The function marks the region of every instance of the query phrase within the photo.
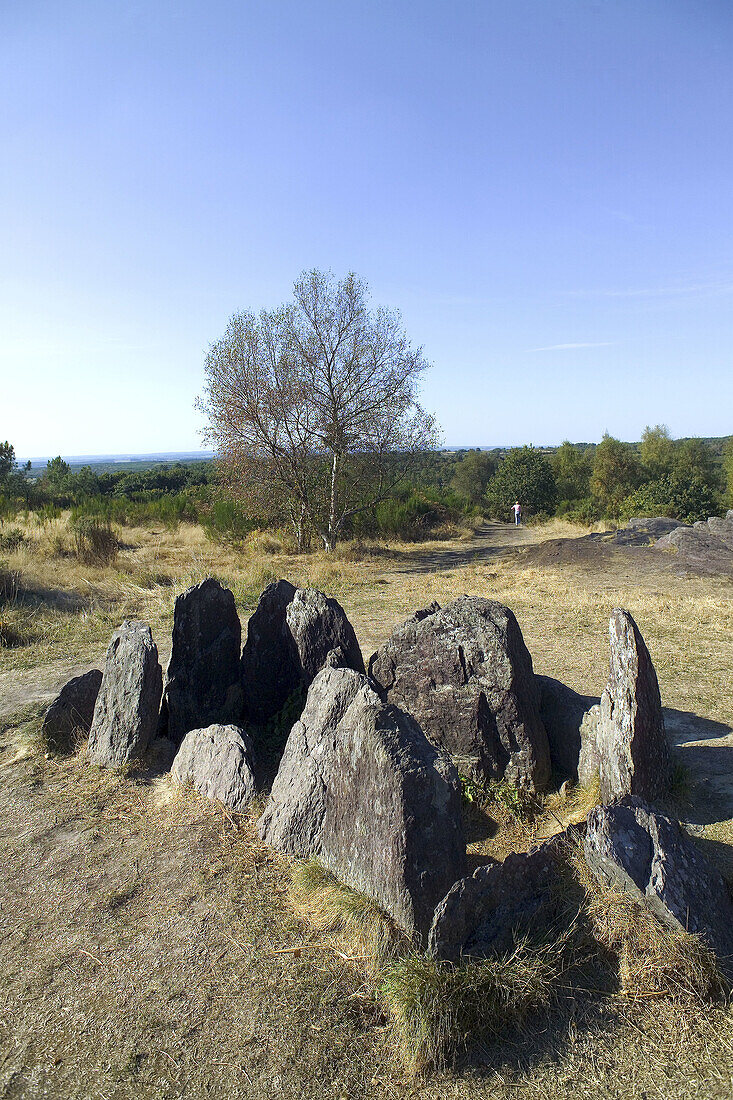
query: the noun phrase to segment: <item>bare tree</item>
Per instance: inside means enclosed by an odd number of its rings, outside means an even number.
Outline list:
[[[261,507],[275,499],[290,518],[302,549],[309,529],[317,533],[327,550],[332,550],[350,517],[383,501],[406,476],[417,456],[437,443],[435,420],[422,409],[417,399],[417,380],[428,365],[420,349],[413,349],[402,330],[399,314],[386,309],[368,310],[366,285],[352,273],[338,282],[329,274],[315,270],[301,274],[294,286],[294,300],[276,310],[233,315],[222,339],[210,347],[205,366],[205,396],[200,404],[209,419],[208,433],[232,485],[251,503]]]

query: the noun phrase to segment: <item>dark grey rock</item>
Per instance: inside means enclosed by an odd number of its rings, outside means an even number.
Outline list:
[[[218,800],[235,811],[242,813],[256,793],[253,746],[248,734],[240,728],[232,725],[214,724],[206,728],[189,731],[185,736],[171,768],[172,775],[182,784],[190,784],[204,797]]]
[[[241,670],[246,710],[249,719],[256,724],[264,724],[276,715],[295,692],[307,688],[320,670],[335,661],[358,672],[364,673],[363,658],[352,626],[339,602],[313,589],[297,589],[286,580],[278,580],[266,588],[248,625],[247,638],[242,655]]]
[[[239,673],[241,649],[241,626],[232,593],[212,577],[178,595],[175,602],[171,656],[166,673],[159,732],[177,746],[189,730],[205,727],[213,723],[225,723],[240,720],[242,712],[242,694]]]
[[[646,906],[667,926],[698,934],[717,955],[724,971],[730,976],[733,969],[733,902],[724,880],[678,823],[640,798],[628,797],[614,805],[594,808],[588,816],[585,855],[588,866],[601,883],[620,888],[634,900]]]
[[[656,542],[655,549],[673,552],[677,563],[689,571],[701,574],[733,574],[733,549],[729,532],[729,512],[723,521],[714,517],[706,523],[696,524],[692,527],[679,526]],[[730,523],[730,533],[733,534],[733,523]]]
[[[162,688],[162,674],[158,659],[158,653],[148,624],[138,621],[125,621],[113,636],[107,651],[103,677],[96,703],[89,738],[89,758],[92,763],[108,767],[118,767],[144,756],[156,732]]]
[[[52,751],[65,753],[74,751],[78,739],[87,735],[90,731],[96,701],[102,680],[102,671],[94,669],[69,681],[49,707],[43,719],[42,732],[45,743]]]
[[[538,675],[536,679],[540,692],[540,715],[547,734],[553,771],[577,781],[579,760],[581,752],[581,730],[588,731],[594,724],[595,712],[591,713],[600,701],[597,697],[581,695],[561,682],[551,677]]]
[[[464,595],[442,609],[424,609],[399,627],[369,661],[369,673],[386,699],[413,714],[432,742],[452,755],[460,770],[484,779],[502,778],[533,791],[545,788],[551,773],[548,738],[539,713],[539,693],[530,656],[513,613],[498,602]]]
[[[668,787],[671,769],[670,753],[665,731],[657,676],[647,648],[636,624],[629,612],[618,608],[613,610],[609,626],[610,650],[610,668],[609,681],[601,699],[601,711],[596,743],[599,766],[601,799],[605,804],[631,794],[652,800],[662,795]]]
[[[494,861],[477,869],[472,876],[457,881],[436,909],[429,936],[428,949],[435,957],[454,962],[462,957],[485,958],[511,951],[519,939],[528,934],[541,936],[557,918],[560,900],[556,887],[569,843],[569,833],[562,833],[525,853],[512,853],[500,863]]]
[[[292,728],[267,807],[258,825],[260,836],[274,848],[292,856],[318,859],[350,887],[375,899],[400,927],[423,944],[436,906],[465,868],[465,843],[461,814],[460,780],[454,766],[431,745],[414,719],[394,706],[383,704],[365,676],[350,669],[323,669],[312,682],[301,718]]]

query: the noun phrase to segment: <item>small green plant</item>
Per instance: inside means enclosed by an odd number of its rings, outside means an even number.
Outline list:
[[[475,777],[460,774],[463,798],[468,803],[475,804],[479,809],[487,810],[493,807],[500,806],[518,819],[523,820],[534,815],[539,809],[536,798],[530,793],[504,779],[482,782]]]

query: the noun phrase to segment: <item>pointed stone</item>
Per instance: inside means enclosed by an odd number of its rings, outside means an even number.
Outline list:
[[[92,763],[107,767],[119,767],[144,756],[156,732],[162,688],[162,674],[155,645],[149,625],[139,621],[125,621],[113,636],[107,651],[103,677],[96,703],[89,738],[89,758]]]

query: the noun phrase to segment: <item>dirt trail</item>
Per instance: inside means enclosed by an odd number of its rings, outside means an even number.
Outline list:
[[[426,550],[419,549],[392,553],[393,571],[415,573],[429,573],[479,564],[498,557],[510,550],[537,543],[536,533],[525,527],[490,521],[482,525],[471,540],[463,544],[453,542]]]

